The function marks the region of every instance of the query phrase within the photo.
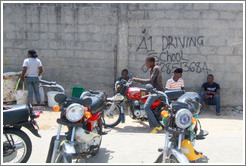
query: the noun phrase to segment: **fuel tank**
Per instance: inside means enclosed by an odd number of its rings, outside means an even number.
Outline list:
[[[141,92],[140,90],[144,88],[134,87],[129,87],[127,91],[127,95],[129,99],[134,100],[141,100],[145,103],[148,97],[141,98],[141,97],[149,94],[148,92]],[[160,101],[156,101],[152,104],[151,108],[152,110],[156,109],[156,107],[162,102]]]
[[[141,92],[140,90],[144,88],[134,87],[129,87],[127,91],[127,95],[129,99],[136,100],[144,100],[142,99],[141,98],[141,97],[146,95],[149,93],[147,92]],[[147,99],[146,97],[145,101]]]

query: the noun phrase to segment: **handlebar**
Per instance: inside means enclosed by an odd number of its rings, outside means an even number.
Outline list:
[[[56,82],[51,82],[43,80],[39,80],[39,82],[44,84],[51,85],[56,85]]]
[[[100,92],[98,91],[89,90],[90,93],[93,94],[100,94]]]
[[[56,88],[62,92],[66,93],[65,92],[65,89],[60,85],[55,82],[51,82],[43,80],[39,80],[40,83],[45,84],[47,85],[41,85],[41,87]]]

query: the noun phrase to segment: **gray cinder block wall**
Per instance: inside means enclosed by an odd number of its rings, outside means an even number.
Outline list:
[[[207,74],[214,74],[215,80],[221,87],[221,105],[243,105],[243,3],[152,3],[118,4],[110,3],[106,4],[78,3],[74,4],[30,3],[3,3],[3,72],[14,71],[20,71],[28,49],[36,49],[43,64],[44,69],[43,78],[47,80],[57,81],[70,93],[73,86],[82,86],[86,89],[103,90],[107,92],[109,96],[113,94],[113,87],[114,81],[123,68],[128,68],[131,75],[146,78],[150,75],[144,64],[145,58],[149,56],[155,56],[156,60],[162,71],[164,84],[172,75],[175,68],[180,67],[184,69],[183,77],[186,91],[194,91],[199,92],[202,83],[206,81]]]

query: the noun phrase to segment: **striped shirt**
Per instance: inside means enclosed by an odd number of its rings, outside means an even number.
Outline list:
[[[166,87],[164,88],[169,89],[181,89],[181,87],[184,87],[184,82],[182,78],[178,78],[180,79],[176,82],[173,80],[173,77],[169,79],[166,83]]]

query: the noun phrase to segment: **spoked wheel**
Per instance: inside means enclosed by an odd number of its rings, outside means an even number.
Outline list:
[[[118,105],[113,104],[109,102],[108,102],[106,107],[104,111],[103,112],[103,123],[105,127],[109,127],[112,128],[119,124],[121,120],[121,113],[120,106]]]
[[[20,130],[12,129],[7,129],[4,131],[3,140],[3,162],[6,163],[26,163],[30,157],[32,150],[32,144],[30,139],[27,134]]]

